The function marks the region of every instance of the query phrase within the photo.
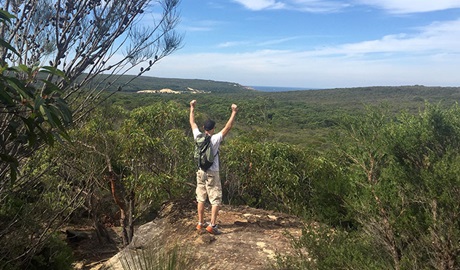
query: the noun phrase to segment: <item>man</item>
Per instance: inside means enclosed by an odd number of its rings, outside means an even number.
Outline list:
[[[198,204],[197,203],[198,221],[197,230],[200,230],[205,227],[208,232],[212,234],[221,234],[216,223],[219,209],[222,202],[222,189],[219,171],[219,156],[218,151],[221,143],[232,128],[237,111],[237,105],[233,104],[231,106],[232,113],[230,117],[223,129],[219,133],[215,134],[215,122],[211,120],[206,121],[203,127],[205,133],[211,136],[211,143],[214,157],[214,161],[211,167],[205,172],[201,168],[196,172],[197,178],[196,197]],[[190,123],[195,140],[200,133],[201,133],[195,121],[194,111],[196,104],[196,100],[192,100],[190,103]],[[208,197],[212,207],[211,210],[211,219],[209,224],[205,224],[204,219],[205,202]]]

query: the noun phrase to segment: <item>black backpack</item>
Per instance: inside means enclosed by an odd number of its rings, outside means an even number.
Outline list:
[[[212,151],[211,136],[208,135],[204,133],[200,133],[195,140],[195,144],[194,159],[198,167],[202,169],[203,171],[207,171],[212,165],[214,161],[214,156],[212,153]]]

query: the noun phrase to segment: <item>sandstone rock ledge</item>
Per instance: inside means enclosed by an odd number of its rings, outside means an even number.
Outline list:
[[[292,253],[292,237],[298,238],[301,234],[302,223],[298,218],[284,214],[245,207],[239,207],[224,205],[220,211],[218,221],[222,234],[214,236],[204,232],[197,232],[195,228],[196,224],[196,204],[192,201],[184,201],[180,202],[169,202],[164,205],[158,218],[141,226],[136,230],[134,239],[130,245],[106,262],[103,266],[112,269],[122,269],[122,261],[133,260],[139,250],[145,250],[155,248],[171,248],[175,246],[187,252],[195,269],[270,269],[270,263],[274,263],[277,254],[287,255]],[[209,205],[206,209],[205,219],[209,221]]]

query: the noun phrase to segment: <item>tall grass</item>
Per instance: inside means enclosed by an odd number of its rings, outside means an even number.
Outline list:
[[[203,262],[199,262],[194,259],[192,254],[189,253],[187,248],[179,248],[177,245],[172,248],[168,249],[164,247],[153,246],[146,249],[135,249],[125,248],[119,255],[119,263],[114,263],[106,267],[105,270],[113,270],[117,269],[130,270],[180,270],[195,269],[199,268],[198,265],[203,264]]]

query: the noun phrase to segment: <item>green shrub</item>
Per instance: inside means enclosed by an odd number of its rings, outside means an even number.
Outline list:
[[[388,259],[382,251],[375,248],[372,238],[366,236],[358,233],[334,229],[326,226],[313,223],[305,226],[300,239],[293,239],[293,246],[296,252],[294,255],[284,256],[279,255],[274,266],[275,269],[293,270],[302,269],[328,270],[333,269],[367,269],[371,270],[390,269],[392,265],[388,264]]]
[[[57,234],[52,234],[42,248],[33,257],[30,263],[26,268],[32,270],[61,270],[72,269],[72,264],[74,260],[72,250],[63,240],[59,238]]]

